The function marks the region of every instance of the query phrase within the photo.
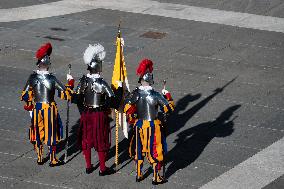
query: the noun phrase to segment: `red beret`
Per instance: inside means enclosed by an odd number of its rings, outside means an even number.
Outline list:
[[[40,60],[45,56],[47,55],[50,56],[52,52],[52,45],[49,43],[47,43],[43,45],[37,50],[36,54],[36,58],[39,60]]]
[[[139,65],[136,71],[137,75],[139,75],[141,78],[147,71],[147,70],[151,73],[153,70],[153,62],[151,60],[147,59],[143,59],[139,64]]]

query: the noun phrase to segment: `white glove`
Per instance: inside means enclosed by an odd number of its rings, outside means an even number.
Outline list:
[[[32,119],[33,111],[29,111],[30,115],[30,116]]]
[[[163,89],[162,92],[163,95],[165,95],[170,92],[165,89]]]
[[[67,81],[72,80],[73,79],[72,75],[68,74],[67,75]]]
[[[121,45],[124,46],[125,42],[124,44],[124,40],[125,39],[121,38]]]
[[[118,85],[118,87],[122,87],[122,81],[116,81]]]

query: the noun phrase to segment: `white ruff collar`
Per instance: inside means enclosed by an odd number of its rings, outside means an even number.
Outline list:
[[[36,73],[39,74],[43,75],[48,74],[50,73],[48,71],[44,71],[36,70]]]
[[[151,90],[154,89],[150,86],[139,86],[139,89],[142,90],[149,91],[147,90]]]
[[[87,77],[90,78],[94,79],[101,78],[100,74],[89,74],[88,72]]]

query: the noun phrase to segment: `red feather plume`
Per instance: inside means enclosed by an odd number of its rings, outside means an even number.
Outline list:
[[[141,78],[148,70],[150,73],[153,71],[153,62],[151,60],[147,59],[143,59],[140,63],[136,71],[137,75],[140,75]]]
[[[51,43],[47,43],[43,45],[37,50],[36,54],[36,58],[40,60],[41,59],[45,56],[47,55],[50,56],[52,52],[52,47]]]

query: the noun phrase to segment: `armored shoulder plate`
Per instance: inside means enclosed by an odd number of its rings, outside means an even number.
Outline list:
[[[169,103],[168,102],[159,92],[155,91],[154,92],[154,96],[156,96],[158,104],[160,104],[158,105],[162,107],[168,105]]]
[[[42,74],[32,73],[30,77],[28,82],[30,87],[32,88],[34,95],[34,101],[37,102],[42,102],[47,103],[54,102],[54,98],[55,90],[57,87],[59,90],[63,90],[62,85],[62,84],[57,81],[56,77],[50,74]]]
[[[113,92],[107,83],[101,78],[92,78],[86,77],[86,81],[84,87],[84,102],[85,106],[92,107],[97,108],[95,107],[100,107],[106,105],[106,98],[109,97],[114,96],[114,94]]]
[[[103,87],[104,94],[105,92],[108,97],[113,97],[114,96],[114,92],[113,91],[106,81],[102,78],[99,79],[100,82]]]
[[[76,89],[75,88],[75,93],[80,94],[84,94],[84,92],[87,86],[87,78],[84,74],[80,79],[79,83]]]
[[[23,89],[23,91],[28,91],[31,86],[31,82],[34,78],[36,75],[36,73],[34,72],[31,74],[30,75]]]
[[[134,104],[138,101],[140,94],[139,95],[139,90],[137,87],[136,89],[132,91],[133,92],[129,94],[126,98],[125,102],[129,104]]]
[[[153,90],[142,90],[138,89],[137,92],[139,96],[133,99],[137,100],[136,104],[137,108],[137,114],[139,119],[147,120],[151,121],[157,119],[158,115],[159,106],[163,106],[166,102],[167,103],[166,99],[162,99],[164,98],[156,91],[152,89]]]

